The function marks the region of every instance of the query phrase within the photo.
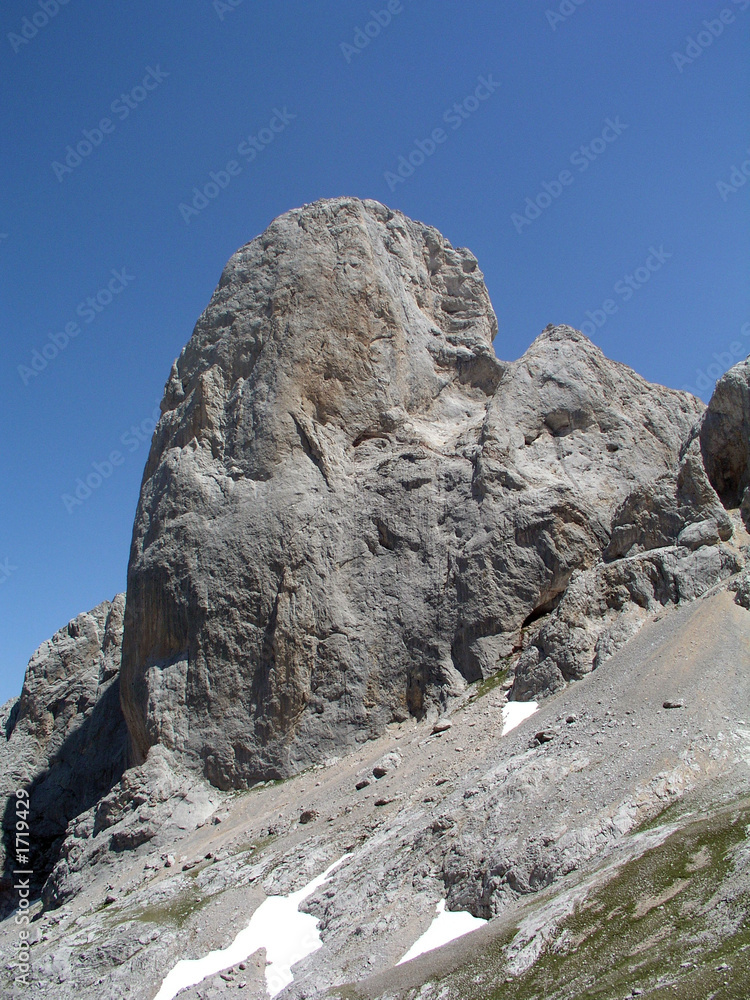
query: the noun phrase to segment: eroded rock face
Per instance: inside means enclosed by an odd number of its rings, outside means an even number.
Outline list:
[[[146,844],[152,856],[161,848],[170,848],[186,830],[191,830],[204,821],[217,805],[217,792],[185,769],[166,748],[155,746],[141,766],[127,769],[117,783],[91,807],[75,815],[69,825],[56,862],[43,887],[42,898],[46,909],[56,908],[85,888],[99,865],[110,863],[113,855],[134,851]]]
[[[90,807],[119,780],[127,760],[127,732],[119,701],[119,673],[125,596],[121,594],[72,620],[34,653],[28,665],[21,695],[5,716],[0,755],[0,798],[4,805],[4,890],[10,880],[7,871],[14,861],[12,834],[15,827],[15,791],[28,788],[31,862],[37,884],[41,884],[54,863],[69,821]]]
[[[616,510],[612,521],[611,538],[604,554],[607,560],[680,543],[687,544],[685,540],[692,535],[696,542],[702,539],[708,530],[708,524],[716,541],[729,539],[733,532],[731,521],[707,477],[702,463],[697,441],[693,439],[687,448],[678,469],[634,490]]]
[[[713,538],[701,537],[701,545],[690,546],[683,544],[658,548],[594,567],[575,576],[559,605],[539,626],[528,646],[517,660],[511,699],[527,700],[551,694],[564,688],[568,682],[579,680],[599,666],[635,635],[642,625],[665,607],[695,600],[716,585],[738,573],[744,567],[744,558],[731,547],[721,544],[717,533]],[[688,525],[687,532],[709,523],[716,529],[715,521]]]
[[[717,383],[701,426],[700,443],[707,474],[716,491],[727,506],[738,507],[750,482],[750,359],[733,366]]]
[[[491,348],[497,325],[477,261],[467,249],[455,249],[437,231],[371,201],[337,198],[287,213],[231,258],[208,307],[171,373],[143,481],[131,548],[122,668],[122,700],[136,763],[159,741],[225,788],[288,774],[381,732],[388,722],[439,708],[519,646],[522,625],[559,602],[574,572],[595,566],[609,542],[612,513],[633,491],[677,470],[683,446],[704,408],[693,396],[650,385],[568,327],[549,327],[513,365],[498,361]]]

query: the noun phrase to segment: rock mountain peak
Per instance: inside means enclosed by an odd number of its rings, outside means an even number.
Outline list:
[[[747,854],[720,852],[720,868],[710,868],[715,843],[734,844],[748,822],[747,736],[750,581],[750,365],[743,361],[720,379],[708,408],[690,394],[651,384],[567,325],[548,325],[515,362],[496,357],[497,322],[477,259],[436,231],[374,201],[337,197],[287,212],[234,254],[168,379],[142,482],[129,557],[127,592],[74,619],[33,654],[20,698],[4,706],[0,785],[5,805],[3,907],[17,907],[14,851],[18,786],[28,792],[35,996],[92,1000],[153,996],[186,948],[200,955],[235,937],[235,914],[331,877],[304,905],[320,918],[324,947],[295,967],[288,997],[321,996],[333,985],[367,979],[371,997],[434,996],[425,965],[395,965],[443,906],[494,921],[473,935],[475,951],[449,951],[439,994],[463,999],[488,977],[513,985],[552,947],[561,976],[571,966],[569,941],[592,916],[582,949],[608,932],[598,893],[636,864],[636,902],[612,910],[627,930],[629,987],[637,948],[646,953],[665,937],[646,915],[688,901],[712,990],[718,941],[740,941],[733,904],[750,899]],[[659,871],[680,873],[679,885],[648,897],[643,867],[676,830],[690,856]],[[675,799],[692,793],[692,810],[669,827],[629,834]],[[238,966],[250,996],[266,996],[263,956]],[[598,970],[623,948],[619,940],[585,953]],[[215,984],[183,995],[211,997],[234,987],[232,967]],[[0,949],[17,948],[14,918],[0,922]],[[573,968],[570,990],[554,997],[581,996],[581,974]],[[552,995],[540,978],[530,992]]]
[[[380,734],[389,722],[443,709],[472,681],[497,669],[502,659],[520,650],[523,622],[559,601],[576,571],[592,568],[608,544],[611,516],[632,491],[672,472],[704,406],[692,396],[650,385],[567,326],[548,326],[517,363],[500,362],[491,349],[498,325],[476,257],[436,231],[376,202],[342,198],[312,204],[281,216],[230,259],[210,302],[170,375],[141,490],[130,560],[123,646],[122,699],[136,763],[159,741],[191,762],[222,788],[286,775]]]

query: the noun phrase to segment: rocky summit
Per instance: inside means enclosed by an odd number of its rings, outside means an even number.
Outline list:
[[[0,946],[9,996],[21,995],[27,971],[36,998],[213,997],[241,989],[256,997],[619,997],[668,986],[683,996],[679,969],[692,968],[692,986],[750,983],[742,916],[750,900],[750,861],[738,833],[750,819],[750,616],[750,363],[740,363],[720,380],[708,408],[694,396],[648,383],[567,325],[548,325],[518,361],[499,361],[503,342],[477,260],[433,229],[373,201],[339,197],[287,212],[232,256],[191,338],[170,372],[135,514],[126,593],[76,618],[33,654],[20,697],[3,707],[0,786],[5,805]],[[286,974],[269,938],[191,981],[178,962],[226,948],[267,898],[297,893],[300,913],[317,917],[320,949],[299,954]],[[397,964],[438,916],[472,918],[481,929],[405,965]],[[19,803],[26,803],[32,885],[22,904],[17,886]],[[625,951],[606,929],[617,914]],[[19,951],[18,916],[31,942]]]

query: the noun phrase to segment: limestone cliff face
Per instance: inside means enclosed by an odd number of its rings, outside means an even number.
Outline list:
[[[608,545],[613,514],[632,492],[676,471],[704,405],[687,394],[652,386],[568,327],[549,327],[515,364],[498,362],[491,345],[498,327],[476,259],[431,228],[371,201],[342,198],[313,204],[285,214],[230,259],[213,297],[170,375],[143,480],[131,547],[124,632],[121,694],[135,763],[158,741],[200,769],[219,787],[243,786],[261,778],[286,775],[382,732],[387,722],[441,708],[469,682],[497,668],[500,658],[520,649],[522,625],[555,607],[575,572],[597,565]]]

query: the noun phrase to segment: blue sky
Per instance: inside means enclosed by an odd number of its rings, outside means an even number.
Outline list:
[[[378,199],[440,229],[457,246],[469,246],[479,259],[499,319],[498,356],[516,359],[549,321],[582,327],[605,352],[662,385],[694,387],[707,400],[715,377],[750,350],[750,286],[747,281],[750,175],[750,0],[518,0],[370,0],[226,0],[132,0],[102,4],[87,0],[13,0],[3,5],[0,121],[5,142],[0,217],[1,388],[5,430],[0,530],[0,703],[20,690],[25,664],[36,646],[74,616],[124,588],[133,515],[156,407],[173,360],[188,339],[229,255],[284,211],[319,198],[347,194]],[[71,503],[79,479],[99,484],[79,503]]]

